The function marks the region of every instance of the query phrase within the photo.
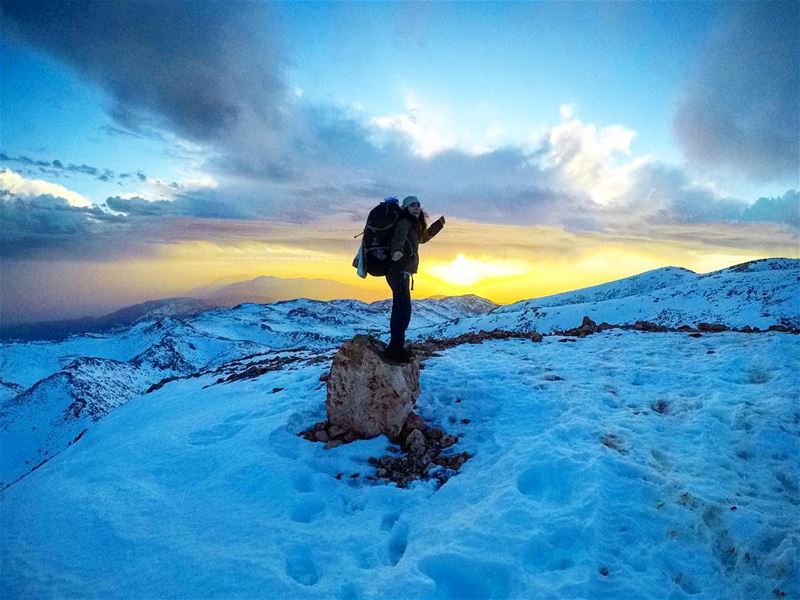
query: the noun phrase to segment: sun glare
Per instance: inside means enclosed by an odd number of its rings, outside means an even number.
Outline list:
[[[509,277],[523,274],[528,270],[523,262],[514,260],[489,260],[469,258],[463,254],[459,254],[455,259],[447,263],[433,263],[426,270],[435,277],[450,285],[461,287],[473,286],[485,279]]]

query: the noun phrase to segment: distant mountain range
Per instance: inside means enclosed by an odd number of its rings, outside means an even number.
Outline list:
[[[296,278],[284,278],[269,276],[261,276],[250,280],[217,286],[205,286],[189,291],[190,296],[201,298],[220,306],[232,306],[243,303],[267,303],[302,298],[312,297],[322,300],[330,300],[340,298],[351,298],[356,297],[363,293],[363,289],[356,286],[344,284],[332,280],[322,279]]]
[[[359,332],[387,339],[391,300],[368,303],[352,300],[318,300],[300,299],[263,304],[245,303],[232,308],[207,308],[206,300],[182,298],[139,304],[98,320],[108,331],[75,334],[54,342],[8,342],[0,344],[0,486],[7,486],[69,445],[110,411],[170,379],[212,374],[222,380],[244,363],[261,365],[255,369],[270,369],[282,361],[328,361],[339,344]],[[503,306],[473,295],[415,301],[409,339],[451,338],[465,333],[494,330],[549,333],[577,326],[585,315],[599,323],[630,324],[643,320],[670,327],[695,326],[702,322],[722,324],[730,328],[779,326],[800,330],[800,259],[769,259],[747,263],[704,275],[671,266],[602,285]],[[275,282],[257,280],[232,286],[241,290],[269,289]]]
[[[196,314],[204,310],[220,305],[209,300],[192,297],[177,297],[148,301],[122,308],[109,314],[97,317],[88,316],[77,319],[62,320],[6,325],[0,326],[0,340],[56,340],[65,338],[71,335],[90,332],[103,333],[131,325],[139,321],[169,316],[178,317]]]
[[[324,300],[355,297],[364,292],[360,288],[325,279],[287,278],[261,276],[251,280],[222,284],[207,285],[190,290],[186,296],[151,300],[119,309],[109,314],[72,319],[16,324],[0,325],[0,340],[58,340],[74,334],[87,333],[105,333],[129,326],[141,321],[154,319],[165,316],[178,317],[190,317],[210,308],[235,306],[244,303],[270,303],[298,298],[313,297]]]

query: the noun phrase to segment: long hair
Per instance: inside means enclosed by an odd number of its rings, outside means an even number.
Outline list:
[[[428,214],[423,210],[421,210],[419,217],[415,219],[411,214],[411,213],[405,210],[407,218],[415,224],[418,236],[421,241],[424,237],[424,232],[428,230],[427,220]]]
[[[417,220],[417,231],[419,239],[424,239],[424,233],[428,230],[427,221],[427,214],[423,211],[421,211],[419,216]]]

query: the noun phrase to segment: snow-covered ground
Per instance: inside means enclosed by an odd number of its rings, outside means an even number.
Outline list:
[[[301,361],[252,379],[217,385],[212,375],[174,381],[113,411],[74,445],[2,493],[2,596],[38,598],[89,597],[152,598],[258,597],[263,598],[767,598],[799,591],[800,419],[797,402],[800,337],[794,335],[723,333],[694,338],[685,334],[609,331],[570,343],[550,336],[541,343],[511,340],[453,347],[426,361],[417,408],[425,418],[461,437],[453,452],[467,450],[475,456],[440,489],[421,481],[406,490],[367,479],[374,471],[366,459],[384,454],[389,441],[382,437],[328,450],[295,434],[324,417],[325,388],[319,379],[330,362]]]

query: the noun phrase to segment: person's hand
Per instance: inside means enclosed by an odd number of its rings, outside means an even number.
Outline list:
[[[398,261],[403,257],[403,253],[398,250],[392,253],[392,261]]]
[[[443,226],[445,225],[446,221],[445,217],[443,214],[439,219],[440,224]]]

